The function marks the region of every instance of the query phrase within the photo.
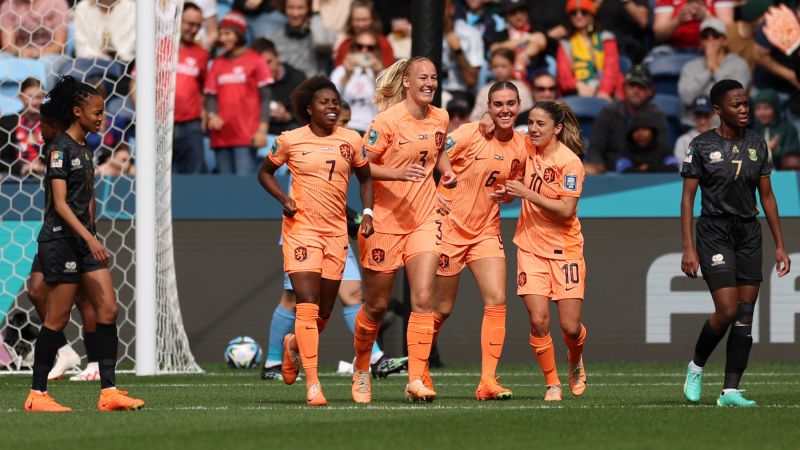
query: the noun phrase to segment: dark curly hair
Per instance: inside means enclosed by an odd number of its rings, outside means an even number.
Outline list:
[[[83,105],[93,96],[102,96],[97,89],[85,83],[80,82],[71,76],[62,76],[58,82],[47,94],[40,109],[40,114],[56,127],[62,129],[68,129],[75,119],[73,111],[74,107]]]
[[[307,125],[310,121],[310,115],[307,110],[312,101],[313,97],[317,91],[324,89],[332,89],[341,103],[341,97],[334,83],[324,76],[318,75],[307,79],[303,82],[292,92],[290,97],[295,117],[299,120],[302,125]]]

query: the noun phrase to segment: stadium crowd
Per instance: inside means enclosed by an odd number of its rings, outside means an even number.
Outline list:
[[[800,170],[800,86],[791,57],[768,41],[763,19],[769,7],[785,1],[763,0],[444,0],[443,47],[441,74],[442,101],[450,115],[450,130],[485,113],[488,88],[494,81],[511,81],[519,88],[524,112],[539,100],[561,99],[574,110],[580,122],[587,150],[583,158],[587,173],[677,172],[688,141],[717,122],[707,96],[712,85],[722,78],[738,79],[748,90],[754,107],[750,126],[766,138],[776,170]],[[379,111],[371,101],[377,75],[397,59],[411,55],[411,1],[375,0],[198,0],[184,4],[177,71],[173,166],[176,173],[254,174],[278,134],[298,127],[288,96],[307,76],[328,75],[352,109],[351,128],[363,133]],[[129,0],[0,0],[0,177],[42,176],[41,140],[37,113],[43,91],[54,85],[58,74],[70,74],[96,87],[107,99],[106,118],[102,131],[90,139],[102,174],[124,174],[133,171],[135,84],[135,1]],[[522,113],[518,126],[525,128],[526,114]]]

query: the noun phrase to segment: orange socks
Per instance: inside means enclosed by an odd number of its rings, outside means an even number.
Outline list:
[[[570,364],[576,364],[580,361],[582,354],[587,332],[585,326],[581,323],[581,330],[578,338],[574,340],[564,333],[563,337],[564,341],[568,348],[568,360]]]
[[[424,373],[427,366],[434,335],[434,313],[422,313],[412,312],[409,319],[407,333],[408,357],[408,364],[409,382],[418,379],[422,379]]]
[[[319,316],[319,306],[311,303],[299,303],[296,307],[296,315],[295,328],[296,342],[299,349],[302,364],[306,377],[306,386],[309,387],[319,382],[317,369],[318,367],[318,354],[319,334],[317,323]]]
[[[438,337],[439,332],[442,326],[446,319],[442,316],[435,312],[432,313],[434,322],[433,327],[433,342],[435,343]]]
[[[498,306],[484,306],[484,312],[481,331],[482,371],[482,377],[494,377],[501,353],[504,345],[505,333],[506,305]]]
[[[545,377],[546,385],[550,386],[560,384],[556,368],[554,346],[549,332],[547,336],[540,338],[530,334],[530,344],[535,353],[542,371]]]
[[[368,371],[369,367],[371,352],[380,327],[379,323],[374,322],[367,317],[362,306],[357,313],[355,321],[354,338],[354,345],[356,356],[354,364],[355,369],[361,371]]]

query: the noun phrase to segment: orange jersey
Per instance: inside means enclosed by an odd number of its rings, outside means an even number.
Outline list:
[[[292,234],[304,235],[339,236],[347,234],[346,217],[346,198],[352,167],[362,167],[368,163],[363,152],[363,140],[357,132],[340,127],[336,127],[330,136],[318,137],[311,132],[309,125],[301,128],[281,133],[276,140],[268,157],[275,164],[279,166],[287,162],[292,178],[292,186],[290,197],[296,202],[297,212],[292,218],[284,217],[282,228],[283,235]]]
[[[523,163],[527,156],[527,138],[521,133],[514,132],[512,140],[502,142],[495,139],[488,140],[483,137],[478,129],[478,121],[460,126],[450,134],[446,142],[446,149],[458,181],[456,187],[449,189],[441,185],[437,188],[439,193],[451,199],[450,206],[451,211],[444,219],[444,241],[459,244],[470,244],[484,239],[488,236],[500,235],[500,212],[498,203],[490,198],[499,185],[503,184],[509,179],[521,179],[523,174]]]
[[[577,212],[570,219],[560,219],[530,202],[523,199],[514,242],[519,248],[539,256],[552,259],[577,259],[583,256],[583,238]],[[580,197],[585,174],[582,162],[568,147],[559,142],[558,151],[547,161],[531,146],[525,169],[525,183],[529,188],[547,198],[556,199],[563,196]]]
[[[433,171],[439,156],[439,151],[443,149],[449,118],[445,110],[430,106],[426,119],[417,120],[408,113],[403,101],[377,115],[365,137],[365,149],[378,156],[377,164],[385,167],[400,169],[414,163],[422,165],[427,173],[423,182],[374,180],[374,222],[376,231],[386,234],[407,234],[427,222],[434,220],[436,207],[435,198],[436,188],[433,177]]]

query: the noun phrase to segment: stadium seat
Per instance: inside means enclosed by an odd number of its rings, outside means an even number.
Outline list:
[[[633,66],[631,59],[626,56],[622,55],[619,56],[619,61],[620,71],[623,75],[627,74]]]
[[[670,132],[669,142],[671,147],[674,146],[675,142],[682,132],[681,118],[682,116],[683,106],[678,96],[674,95],[656,94],[651,102],[662,111],[666,115],[669,124]]]
[[[0,57],[0,95],[8,97],[16,97],[19,91],[20,84],[27,78],[32,76],[42,81],[46,79],[46,67],[43,62],[35,59],[10,57]]]
[[[675,54],[671,55],[666,55],[655,57],[648,67],[655,83],[657,94],[678,95],[678,88],[677,86],[681,71],[683,67],[688,61],[698,58],[698,54]]]
[[[6,115],[16,113],[21,111],[23,107],[22,103],[16,96],[12,97],[0,95],[0,115]]]
[[[588,140],[591,134],[591,128],[595,118],[605,106],[610,105],[607,101],[599,98],[578,96],[568,96],[560,99],[573,110],[580,124],[584,141],[588,143]]]

